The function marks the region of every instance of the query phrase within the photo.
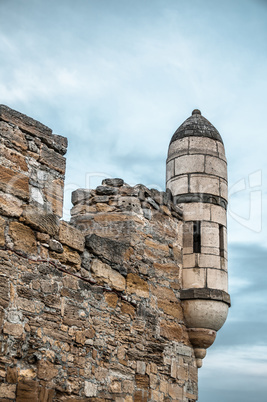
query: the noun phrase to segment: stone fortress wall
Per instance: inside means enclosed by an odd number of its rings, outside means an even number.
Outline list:
[[[67,140],[40,123],[5,106],[0,106],[0,350],[0,401],[95,401],[139,402],[146,401],[170,401],[191,402],[197,400],[198,368],[207,348],[214,340],[218,326],[218,319],[205,321],[206,317],[221,315],[222,306],[229,306],[229,298],[224,287],[201,286],[195,281],[185,288],[183,284],[183,242],[195,233],[189,233],[182,209],[175,201],[170,190],[162,192],[139,185],[131,187],[119,179],[107,179],[94,190],[78,189],[72,195],[71,222],[62,221],[63,195]],[[197,303],[211,303],[209,309],[197,323],[190,312],[191,301],[198,312]]]

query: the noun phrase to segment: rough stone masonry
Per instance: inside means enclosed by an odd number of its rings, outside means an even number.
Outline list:
[[[126,402],[165,401],[194,402],[198,396],[198,371],[207,348],[214,342],[216,332],[225,321],[230,301],[227,291],[226,209],[227,203],[227,181],[224,151],[221,137],[213,134],[215,129],[197,110],[175,133],[170,146],[167,169],[167,192],[162,192],[139,185],[131,187],[121,179],[106,179],[95,190],[79,189],[72,193],[71,222],[65,222],[62,217],[65,166],[66,138],[55,134],[46,126],[1,104],[0,109],[0,401],[37,402],[59,401]]]

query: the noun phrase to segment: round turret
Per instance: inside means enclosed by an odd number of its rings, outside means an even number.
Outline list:
[[[227,258],[226,216],[227,204],[227,163],[222,139],[216,128],[205,118],[201,114],[199,110],[195,109],[192,114],[173,134],[168,151],[166,186],[171,192],[173,197],[173,202],[183,208],[184,218],[183,265],[183,287],[181,294],[186,323],[189,329],[189,335],[195,350],[198,366],[201,367],[201,360],[204,356],[205,349],[213,343],[217,332],[226,320],[230,299],[228,293]]]

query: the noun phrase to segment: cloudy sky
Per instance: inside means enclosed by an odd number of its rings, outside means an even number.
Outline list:
[[[51,127],[55,133],[67,136],[69,140],[65,198],[65,218],[69,219],[70,193],[78,187],[96,187],[104,177],[121,177],[130,184],[140,183],[164,190],[165,162],[168,144],[174,131],[197,108],[215,125],[224,139],[229,165],[229,282],[232,304],[227,323],[218,334],[216,342],[209,350],[199,374],[199,402],[250,402],[266,400],[267,386],[267,224],[266,210],[267,138],[266,126],[267,62],[267,0],[25,0],[0,0],[0,102],[24,113]]]

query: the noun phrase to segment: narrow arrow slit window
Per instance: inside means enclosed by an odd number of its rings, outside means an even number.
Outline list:
[[[196,253],[201,253],[201,222],[199,221],[194,221],[193,224],[193,252]]]

